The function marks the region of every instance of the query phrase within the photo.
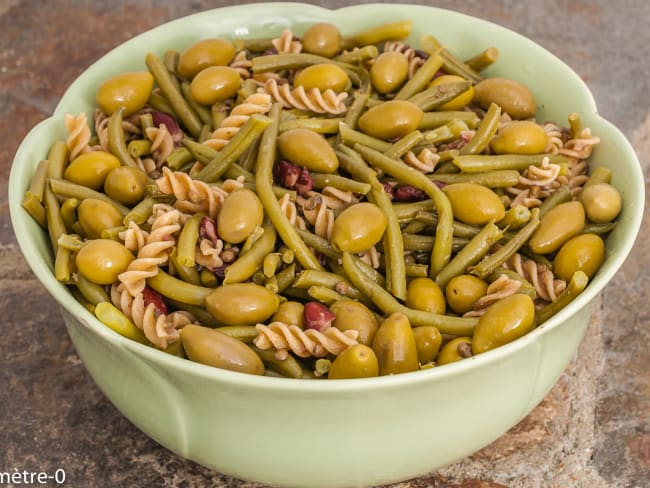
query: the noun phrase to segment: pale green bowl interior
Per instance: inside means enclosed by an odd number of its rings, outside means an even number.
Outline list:
[[[643,177],[640,165],[630,144],[618,129],[598,115],[595,103],[586,85],[568,66],[544,49],[522,36],[494,24],[454,12],[421,6],[379,4],[358,6],[333,11],[303,4],[276,3],[237,6],[205,12],[171,22],[138,36],[112,51],[91,66],[70,86],[52,117],[37,125],[27,136],[19,148],[12,167],[9,192],[11,219],[20,246],[35,274],[64,310],[66,317],[76,317],[96,340],[109,342],[118,350],[127,350],[164,368],[220,385],[236,385],[256,388],[265,395],[287,392],[338,396],[357,391],[381,393],[412,383],[433,384],[459,376],[477,374],[478,369],[499,361],[530,345],[584,309],[612,278],[630,251],[639,229],[643,213],[644,197]],[[63,121],[64,114],[85,112],[91,117],[95,91],[103,80],[118,72],[145,69],[144,58],[148,51],[161,55],[168,49],[181,49],[198,39],[213,36],[240,37],[273,37],[289,26],[298,36],[314,21],[328,21],[337,25],[345,35],[365,28],[400,19],[413,19],[413,32],[410,40],[415,46],[422,35],[433,34],[461,58],[467,58],[491,45],[499,47],[500,59],[485,74],[492,76],[501,75],[521,81],[533,91],[539,104],[538,121],[552,120],[565,125],[569,113],[578,112],[583,120],[602,141],[593,154],[592,163],[610,168],[613,173],[613,184],[622,192],[624,204],[618,224],[607,239],[607,259],[586,290],[576,300],[541,327],[513,343],[465,361],[434,369],[390,377],[347,381],[299,381],[280,378],[258,377],[210,368],[171,356],[128,340],[108,329],[83,308],[53,276],[53,264],[48,237],[22,208],[20,204],[36,164],[45,157],[51,143],[66,136]],[[155,426],[146,433],[156,438]],[[513,417],[510,426],[520,419]],[[542,385],[547,390],[552,385]]]

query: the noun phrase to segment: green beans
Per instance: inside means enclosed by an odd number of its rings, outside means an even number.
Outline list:
[[[499,52],[498,48],[491,46],[484,50],[479,53],[473,57],[465,61],[465,64],[471,69],[476,72],[480,72],[496,62],[499,56]]]
[[[103,287],[88,280],[81,274],[77,274],[75,283],[79,291],[88,302],[94,305],[104,302],[110,302],[110,299]]]
[[[51,242],[55,255],[58,249],[58,240],[61,235],[66,233],[66,229],[65,224],[61,215],[60,207],[57,199],[51,188],[51,185],[47,185],[44,194],[44,199],[47,227]]]
[[[265,257],[274,249],[276,241],[276,231],[271,223],[266,223],[262,226],[264,231],[260,238],[256,240],[249,250],[238,258],[235,262],[228,266],[225,273],[223,284],[238,283],[242,282],[251,277],[256,271],[260,269]]]
[[[500,227],[504,228],[506,227],[512,230],[518,229],[530,221],[531,217],[531,212],[526,206],[522,205],[517,205],[510,208],[506,213],[503,219],[496,223]]]
[[[460,155],[453,158],[453,162],[462,172],[471,173],[500,170],[512,170],[521,171],[527,169],[530,165],[540,166],[547,157],[551,164],[566,164],[568,161],[566,157],[559,155],[549,155],[541,154],[539,155]]]
[[[126,215],[130,211],[127,207],[105,195],[104,193],[98,192],[87,187],[70,182],[66,180],[54,179],[50,179],[49,181],[51,189],[57,196],[64,198],[75,198],[79,200],[83,200],[89,198],[97,199],[105,202],[116,208],[122,215]]]
[[[419,128],[421,130],[429,130],[449,123],[455,121],[463,121],[471,128],[478,126],[480,119],[476,113],[469,111],[443,111],[437,112],[426,112],[421,120]]]
[[[349,146],[352,146],[357,143],[370,147],[378,151],[384,152],[389,150],[391,146],[390,143],[355,130],[350,127],[345,123],[339,123],[339,134],[343,143]]]
[[[472,84],[468,81],[459,82],[440,84],[427,89],[409,98],[409,100],[424,111],[430,111],[440,107],[446,103],[452,100],[469,89]]]
[[[297,128],[308,129],[315,132],[323,134],[334,134],[338,133],[339,123],[344,120],[341,118],[331,118],[327,119],[321,118],[308,118],[304,119],[295,119],[281,122],[279,126],[279,131],[280,133]]]
[[[405,84],[402,87],[395,96],[395,100],[407,100],[423,90],[426,86],[433,78],[442,65],[443,61],[439,54],[436,52],[431,54],[425,63],[419,68],[411,79]]]
[[[123,336],[141,343],[142,344],[147,344],[149,343],[142,331],[135,326],[131,320],[113,305],[109,302],[101,302],[96,305],[95,310],[96,317],[105,325],[119,334]]]
[[[140,225],[146,222],[151,215],[153,210],[154,199],[150,197],[147,197],[142,200],[127,213],[122,221],[126,225],[132,221],[137,224]]]
[[[273,193],[272,186],[272,169],[275,156],[279,114],[281,106],[276,103],[271,110],[271,124],[265,129],[260,146],[255,178],[256,188],[260,199],[269,218],[277,230],[284,243],[294,251],[299,262],[307,269],[323,269],[311,250],[307,247],[282,211],[278,202]]]
[[[383,24],[344,38],[343,43],[345,50],[351,47],[378,44],[387,40],[407,38],[411,34],[412,21],[407,20],[391,23]]]
[[[435,173],[427,176],[432,180],[447,184],[460,183],[473,183],[492,188],[507,188],[518,184],[520,175],[518,171],[514,170],[497,170],[478,173],[446,174]]]
[[[572,197],[570,188],[566,185],[562,185],[557,189],[548,197],[543,201],[539,208],[540,218],[553,208],[562,203],[570,201]]]
[[[28,191],[25,196],[21,204],[22,206],[41,227],[46,228],[47,226],[46,210],[37,197],[32,193]]]
[[[401,157],[418,144],[424,139],[424,135],[420,131],[416,131],[412,132],[401,138],[393,144],[391,146],[387,151],[384,151],[384,154],[388,157],[396,159]]]
[[[159,269],[157,274],[153,277],[147,279],[147,285],[164,296],[185,304],[204,306],[206,297],[213,291],[212,289],[187,283],[174,277]]]
[[[172,77],[160,59],[152,53],[148,53],[146,57],[145,61],[158,86],[176,115],[181,120],[183,124],[194,137],[198,137],[201,131],[202,123],[200,119],[188,104],[172,80]]]
[[[68,162],[69,152],[64,141],[55,141],[52,145],[48,154],[48,165],[47,178],[55,178],[59,179],[63,177],[64,168]],[[40,182],[36,184],[40,186]]]
[[[111,153],[117,157],[122,165],[136,167],[136,163],[130,155],[125,141],[125,137],[123,125],[123,119],[122,115],[124,111],[124,107],[120,107],[110,116],[108,126],[108,144]]]
[[[194,266],[195,260],[196,245],[198,240],[200,223],[205,214],[203,213],[198,213],[194,215],[184,224],[178,239],[177,250],[177,262],[182,266]]]
[[[544,307],[536,313],[536,321],[538,325],[542,324],[566,306],[578,296],[586,287],[589,281],[588,276],[582,271],[576,271],[573,275],[566,288],[557,298],[557,299]]]
[[[350,179],[339,175],[328,173],[315,173],[310,173],[315,189],[324,189],[327,185],[343,191],[350,191],[354,193],[365,195],[372,189],[370,184]]]
[[[474,135],[470,141],[460,149],[460,155],[477,154],[483,151],[495,134],[501,117],[501,108],[494,103],[492,103],[482,121],[479,125]]]

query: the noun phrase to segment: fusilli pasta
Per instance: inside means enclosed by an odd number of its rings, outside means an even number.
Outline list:
[[[268,79],[265,84],[263,90],[269,94],[286,108],[296,108],[302,110],[311,111],[317,113],[327,113],[335,115],[343,113],[347,111],[347,107],[344,102],[348,96],[348,92],[337,93],[330,89],[328,89],[323,92],[317,88],[313,88],[307,91],[301,86],[293,88],[287,83],[280,84],[274,79]]]
[[[82,113],[77,116],[69,114],[65,114],[64,120],[68,136],[66,140],[66,145],[70,153],[69,160],[73,160],[82,153],[90,151],[89,143],[91,136],[90,130],[85,113]]]
[[[515,253],[511,258],[506,261],[505,266],[520,275],[532,284],[536,291],[538,298],[548,302],[554,301],[557,297],[566,287],[566,282],[556,278],[552,271],[545,266],[536,262],[533,260],[524,258],[521,254]]]

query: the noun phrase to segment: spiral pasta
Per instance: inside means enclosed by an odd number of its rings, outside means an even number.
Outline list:
[[[521,254],[515,253],[511,258],[506,261],[505,266],[518,274],[531,283],[535,289],[538,297],[547,302],[551,302],[556,300],[558,295],[566,288],[566,282],[556,278],[552,271],[542,264],[537,263],[533,260],[524,258]]]
[[[300,53],[302,50],[302,43],[294,38],[293,34],[290,29],[285,29],[280,36],[271,40],[272,45],[278,53]]]
[[[266,114],[270,109],[272,104],[270,95],[263,93],[255,93],[250,95],[241,103],[235,106],[230,113],[222,122],[219,128],[212,132],[211,136],[207,140],[203,141],[203,144],[218,150],[224,147],[228,142],[240,129],[247,120],[254,114]]]
[[[280,84],[274,79],[268,79],[265,84],[263,90],[269,94],[286,108],[294,108],[318,113],[341,114],[347,111],[347,107],[344,102],[348,96],[347,92],[337,93],[330,89],[328,89],[323,92],[317,88],[313,88],[307,91],[301,86],[293,88],[287,83]]]
[[[281,359],[286,358],[289,350],[301,358],[314,357],[323,357],[329,355],[337,355],[350,346],[357,344],[358,331],[354,330],[342,331],[335,327],[330,327],[323,332],[313,329],[304,330],[295,325],[288,325],[282,322],[277,321],[269,324],[257,324],[258,335],[253,342],[255,346],[263,350],[276,349],[276,358]]]
[[[208,239],[201,239],[197,246],[195,254],[195,262],[200,265],[212,271],[224,265],[224,261],[221,256],[221,255],[224,250],[224,242],[220,239],[218,239],[214,242]]]
[[[82,113],[77,116],[69,114],[65,114],[64,120],[68,136],[66,140],[66,145],[70,153],[69,160],[73,160],[82,153],[90,151],[89,143],[91,136],[90,130],[85,113]]]
[[[251,77],[252,62],[248,59],[246,51],[242,50],[237,53],[234,58],[231,62],[229,66],[234,69],[239,73],[242,80],[245,80]]]
[[[292,201],[290,195],[287,193],[282,196],[279,201],[280,208],[282,212],[286,217],[291,225],[303,230],[307,228],[306,224],[303,218],[299,214],[295,202]]]
[[[516,293],[521,289],[522,283],[515,279],[510,278],[506,275],[502,274],[488,286],[487,290],[485,295],[477,300],[473,305],[471,310],[467,312],[462,316],[467,317],[477,317],[484,314],[488,306],[500,300]]]
[[[417,155],[412,151],[408,151],[402,158],[405,163],[423,173],[430,173],[434,171],[436,165],[440,159],[440,157],[433,149],[425,147],[421,149]]]
[[[191,178],[188,174],[177,171],[175,172],[166,167],[163,167],[163,175],[156,180],[157,188],[163,193],[173,195],[177,200],[175,204],[176,208],[184,212],[196,213],[206,211],[211,218],[216,218],[219,209],[224,199],[226,194],[222,189],[215,186],[211,186],[201,181]]]
[[[156,166],[160,166],[167,158],[174,148],[174,141],[170,133],[165,124],[160,124],[160,127],[148,127],[145,132],[148,139],[152,141],[151,152],[156,162]]]
[[[409,64],[408,74],[411,79],[419,68],[424,64],[425,60],[422,56],[418,55],[417,51],[407,44],[399,41],[389,41],[384,44],[384,52],[398,52],[405,56]]]
[[[319,236],[329,240],[332,232],[335,218],[333,210],[327,206],[327,202],[322,195],[316,192],[310,192],[311,194],[308,200],[301,198],[300,202],[303,214],[305,218],[314,228],[314,233]]]
[[[126,248],[133,252],[138,253],[146,243],[149,233],[138,226],[134,221],[130,221],[126,229],[118,234],[118,236],[123,242]]]

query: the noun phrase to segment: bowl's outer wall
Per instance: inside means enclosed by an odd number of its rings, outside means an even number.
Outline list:
[[[453,12],[417,6],[400,5],[398,13],[392,5],[361,6],[334,11],[298,4],[259,4],[216,10],[181,19],[137,37],[107,55],[83,74],[65,94],[54,115],[30,132],[16,155],[10,181],[11,218],[20,245],[32,269],[62,307],[71,338],[93,378],[119,410],[148,435],[179,454],[237,477],[280,485],[301,486],[343,486],[375,484],[407,478],[430,471],[465,456],[494,440],[529,412],[550,389],[572,357],[589,321],[589,302],[608,282],[627,256],[639,228],[644,200],[641,168],[629,143],[618,130],[599,116],[589,90],[568,67],[529,40],[493,24]],[[91,116],[95,90],[104,79],[117,72],[143,69],[146,52],[162,53],[167,49],[180,49],[197,39],[216,35],[254,37],[277,35],[283,28],[290,27],[299,35],[312,22],[327,20],[338,25],[345,34],[385,22],[395,21],[397,17],[414,21],[412,41],[415,45],[421,35],[432,33],[464,59],[492,44],[500,49],[500,61],[487,74],[508,76],[529,85],[539,101],[538,119],[562,121],[575,110],[602,140],[592,159],[614,171],[614,183],[624,196],[624,206],[619,223],[607,241],[609,257],[586,292],[544,325],[523,338],[489,353],[441,368],[388,378],[334,382],[312,382],[254,377],[193,364],[124,339],[98,322],[54,279],[48,237],[19,206],[36,163],[46,156],[50,142],[64,138],[63,114],[85,112]]]

